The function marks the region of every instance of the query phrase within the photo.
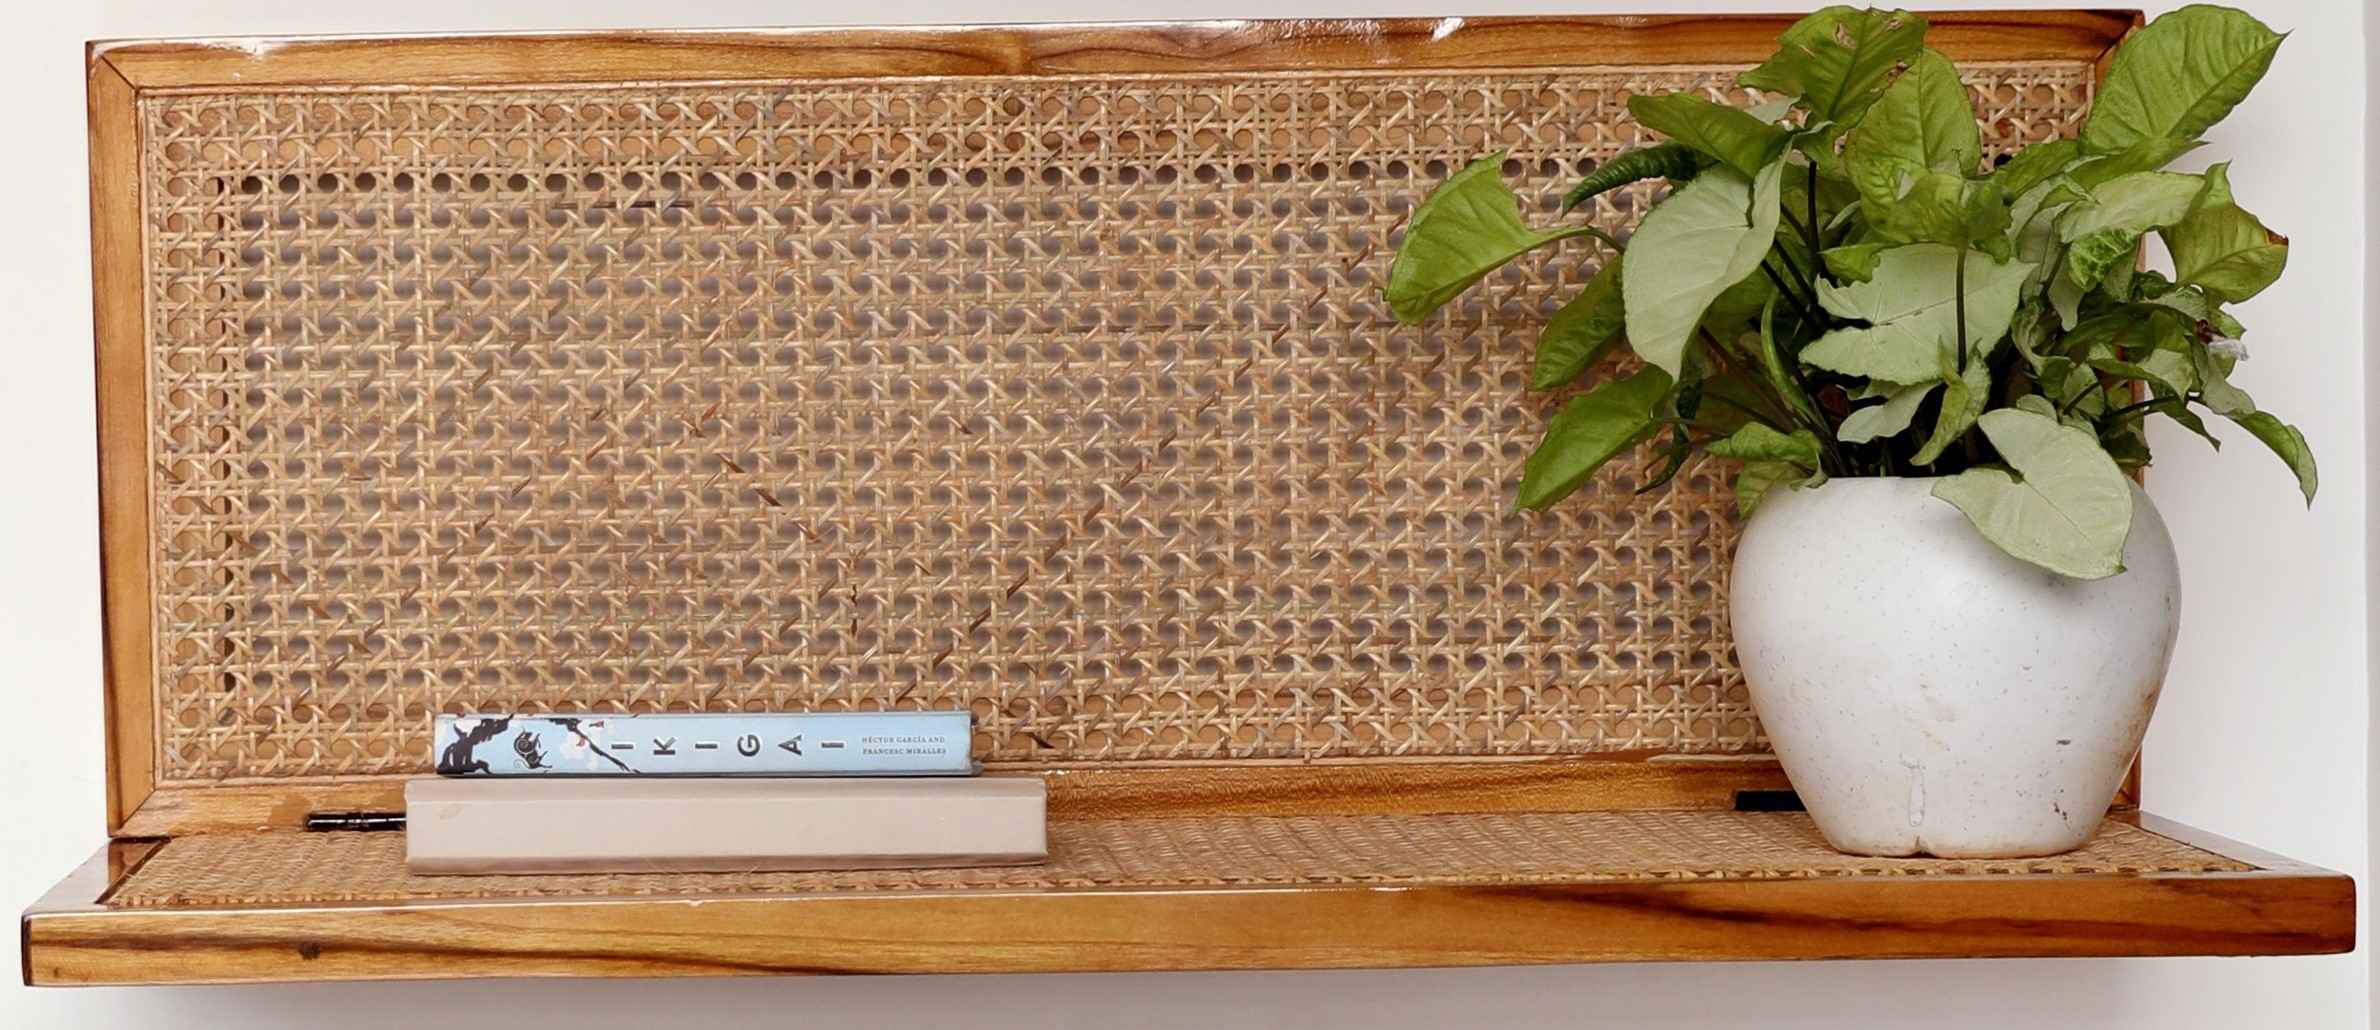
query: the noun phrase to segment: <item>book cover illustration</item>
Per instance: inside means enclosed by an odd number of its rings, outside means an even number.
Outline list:
[[[435,728],[435,772],[444,776],[758,775],[781,776],[969,775],[977,769],[971,758],[972,714],[964,711],[927,712],[722,714],[552,715],[487,714],[438,715]]]

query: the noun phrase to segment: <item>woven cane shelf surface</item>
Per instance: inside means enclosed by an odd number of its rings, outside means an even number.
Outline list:
[[[112,842],[25,913],[24,974],[31,984],[217,983],[331,979],[1383,967],[1643,960],[2318,953],[2354,947],[2352,882],[2132,811],[2072,855],[2012,862],[1858,859],[1829,850],[1804,815],[1725,810],[1784,784],[1747,702],[1724,614],[1734,526],[1723,467],[1692,464],[1669,490],[1634,495],[1647,470],[1627,465],[1553,513],[1512,513],[1513,481],[1556,397],[1525,389],[1538,325],[1599,267],[1592,244],[1533,254],[1421,327],[1398,327],[1378,299],[1399,229],[1431,185],[1498,149],[1533,221],[1552,220],[1562,187],[1645,136],[1624,111],[1634,93],[1686,89],[1745,104],[1734,74],[1769,51],[1786,18],[1558,18],[98,43],[89,57]],[[1035,867],[749,875],[410,877],[401,833],[296,833],[315,816],[393,810],[440,711],[853,709],[968,708],[983,759],[1050,778],[1052,861]],[[2074,133],[2101,59],[2138,17],[2122,11],[1945,14],[1931,37],[1963,67],[1994,150]],[[1622,236],[1656,194],[1637,187],[1579,214]]]
[[[392,901],[425,899],[1266,886],[1514,885],[1649,879],[1787,879],[1854,876],[2001,875],[2246,871],[2250,866],[2111,820],[2083,850],[2053,858],[2014,860],[1875,859],[1836,853],[1801,813],[1639,812],[1058,821],[1051,826],[1051,860],[1043,866],[807,873],[485,876],[415,876],[405,873],[403,834],[282,832],[203,835],[174,839],[138,869],[108,901],[113,906],[140,907]]]
[[[979,716],[981,755],[1004,764],[1753,750],[1763,745],[1732,658],[1724,611],[1731,499],[1717,466],[1690,466],[1669,490],[1633,497],[1634,468],[1546,515],[1511,513],[1512,479],[1553,399],[1523,389],[1539,318],[1595,269],[1586,249],[1547,252],[1422,328],[1398,328],[1377,297],[1396,228],[1425,189],[1462,161],[1498,147],[1542,218],[1577,171],[1643,139],[1623,108],[1635,91],[1701,89],[1742,102],[1729,69],[1585,69],[1153,79],[1130,76],[672,86],[143,94],[138,100],[148,295],[156,777],[162,785],[420,771],[432,712],[501,709],[674,710],[967,707]],[[2002,146],[2070,133],[2088,96],[2090,66],[2070,61],[1970,68],[1988,140]],[[1593,216],[1622,232],[1650,194],[1616,195]]]

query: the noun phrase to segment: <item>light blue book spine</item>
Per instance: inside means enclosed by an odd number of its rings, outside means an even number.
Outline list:
[[[640,775],[729,776],[961,776],[977,771],[971,756],[973,714],[963,711],[928,712],[579,715],[438,715],[435,728],[435,771],[445,776]]]

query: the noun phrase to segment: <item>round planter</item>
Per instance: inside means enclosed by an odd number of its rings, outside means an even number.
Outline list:
[[[1731,612],[1736,644],[1753,702],[1781,763],[1821,831],[1841,851],[1878,856],[2013,857],[2055,854],[2080,846],[2095,831],[2139,746],[2154,707],[2178,628],[2179,584],[2173,542],[2150,500],[2137,489],[2123,573],[2094,582],[2071,579],[2009,557],[1985,540],[1959,510],[1929,495],[1935,479],[1860,478],[1772,492],[1745,528],[1734,563]]]

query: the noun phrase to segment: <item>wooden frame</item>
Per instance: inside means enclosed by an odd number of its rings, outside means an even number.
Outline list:
[[[2146,816],[2127,814],[2145,828],[2253,866],[2246,872],[2179,874],[1856,876],[1807,879],[1589,882],[1555,886],[1285,887],[455,901],[246,907],[111,908],[105,901],[171,835],[299,827],[312,812],[400,808],[397,778],[159,785],[150,537],[146,290],[137,105],[143,95],[390,85],[448,88],[613,82],[1058,75],[1343,73],[1410,63],[1457,69],[1576,65],[1583,46],[1628,65],[1748,63],[1765,55],[1786,16],[1226,23],[98,43],[88,53],[108,754],[108,846],[23,917],[24,977],[29,984],[198,983],[354,978],[1290,968],[1656,960],[1993,956],[2306,954],[2353,948],[2353,881]],[[1619,808],[1727,809],[1742,792],[1786,787],[1774,761],[1633,754],[1582,759],[1049,770],[1056,818],[1320,812],[1416,813]],[[1964,12],[1934,16],[1933,44],[1959,60],[2068,60],[2098,64],[2140,19],[2131,12]]]
[[[1498,965],[1611,961],[2309,954],[2351,950],[2356,912],[2352,881],[2145,816],[2143,827],[2258,866],[2253,872],[2077,876],[1869,876],[1792,880],[1620,881],[1547,887],[1432,886],[1384,890],[1358,886],[1022,892],[969,895],[836,895],[332,905],[272,908],[108,909],[99,900],[154,845],[123,841],[102,852],[25,917],[26,982],[43,985],[541,976],[643,976],[1187,970]]]
[[[1621,65],[1749,63],[1766,55],[1789,16],[1765,15],[1046,25],[991,28],[807,29],[755,32],[666,32],[93,43],[88,51],[109,760],[108,831],[120,837],[298,825],[311,810],[395,807],[396,778],[161,786],[152,762],[157,740],[148,486],[147,336],[136,98],[147,93],[381,85],[472,87],[497,84],[1005,75],[1336,72],[1400,65],[1499,68],[1575,65],[1583,48]],[[2134,12],[1949,12],[1932,16],[1931,44],[1960,60],[2063,60],[2100,62],[2141,19]],[[1658,784],[1665,772],[1699,767],[1657,763],[1633,767],[1625,786],[1585,784],[1569,788],[1573,799],[1641,794],[1652,803],[1723,804],[1733,790]],[[1179,769],[1099,772],[1099,792],[1134,796],[1178,791]],[[1599,759],[1581,762],[1535,760],[1531,777],[1595,779],[1626,766]],[[1330,778],[1366,776],[1350,770],[1314,773],[1321,794],[1343,793]],[[1772,785],[1782,776],[1767,762],[1751,778]],[[1483,773],[1456,770],[1450,782],[1477,781]],[[1400,787],[1430,795],[1437,788],[1417,780]],[[1070,794],[1062,781],[1052,800],[1063,809]]]
[[[1007,75],[1214,73],[1337,72],[1403,64],[1450,68],[1515,68],[1577,65],[1583,47],[1611,56],[1605,63],[1633,65],[1754,63],[1768,55],[1778,32],[1793,20],[1782,15],[1622,17],[1516,17],[1326,21],[1062,24],[1011,26],[489,35],[464,37],[283,38],[94,44],[89,59],[112,67],[137,90],[230,89],[404,84],[458,86],[499,84]],[[2097,61],[2139,21],[2133,11],[1979,12],[1929,14],[1931,45],[1958,60],[2064,59]]]

